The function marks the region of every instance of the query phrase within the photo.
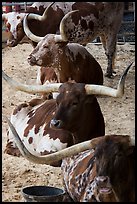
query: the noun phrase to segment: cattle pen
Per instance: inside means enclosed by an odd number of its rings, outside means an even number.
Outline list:
[[[5,119],[2,117],[2,202],[24,202],[21,192],[22,187],[33,185],[47,185],[56,187],[63,188],[62,176],[60,167],[53,167],[48,165],[36,164],[30,162],[22,157],[15,157],[4,153],[7,136],[8,125]],[[106,130],[106,134],[128,134],[132,137],[136,136],[135,135],[135,67],[134,62],[127,76],[125,83],[125,90],[123,98],[112,98],[102,97],[98,98],[104,117],[105,121]],[[7,47],[4,41],[4,47],[2,50],[2,68],[9,76],[14,77],[17,81],[28,84],[35,84],[36,80],[37,66],[30,66],[27,61],[27,57],[32,51],[32,46],[28,43],[19,44],[15,47]],[[116,76],[112,79],[104,77],[104,85],[109,86],[116,88],[120,77],[124,70],[130,63],[135,61],[135,34],[133,29],[134,36],[129,39],[123,38],[118,43],[117,49],[116,66]],[[2,79],[2,113],[9,118],[14,108],[18,105],[25,102],[37,97],[36,95],[32,95],[24,93],[14,90]],[[105,54],[101,43],[96,39],[94,43],[89,43],[86,47],[92,54],[97,60],[100,64],[104,72],[106,69],[107,62]],[[129,19],[133,21],[134,26],[134,11]],[[129,5],[128,10],[134,9],[133,4]],[[32,2],[26,2],[28,7]],[[21,6],[25,7],[23,1]],[[1,5],[4,6],[5,2]]]

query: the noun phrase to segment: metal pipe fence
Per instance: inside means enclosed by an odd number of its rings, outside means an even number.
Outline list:
[[[128,2],[128,5],[124,12],[123,17],[123,19],[121,27],[117,36],[118,38],[118,42],[135,42],[135,2]],[[34,2],[2,2],[2,13],[7,13],[13,11],[23,12],[27,10],[27,6],[31,6]],[[101,43],[100,40],[99,36],[98,38],[97,38],[92,42],[94,43]],[[6,30],[2,22],[2,31],[4,31]]]
[[[29,7],[31,5],[35,2],[2,2],[2,12],[5,13],[13,11],[18,11],[22,10],[26,11],[28,5]]]

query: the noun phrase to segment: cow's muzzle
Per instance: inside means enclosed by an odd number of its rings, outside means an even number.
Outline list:
[[[99,176],[95,178],[96,183],[98,187],[100,193],[106,194],[111,193],[112,189],[110,182],[110,180],[108,176]]]
[[[31,66],[36,65],[37,61],[35,57],[33,55],[29,55],[28,60],[28,62]]]
[[[8,38],[7,42],[7,46],[12,47],[16,46],[17,45],[17,41],[15,40],[9,40]]]
[[[63,124],[61,120],[52,119],[50,123],[50,127],[53,128],[55,128],[59,129],[63,127]]]

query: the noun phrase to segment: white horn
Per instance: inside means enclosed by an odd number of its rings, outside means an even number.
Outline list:
[[[53,2],[48,6],[47,7],[44,12],[42,16],[38,15],[39,14],[30,13],[28,14],[28,18],[26,19],[33,19],[37,20],[42,21],[46,20],[48,11],[49,9],[55,2]]]
[[[31,152],[33,151],[27,150],[27,149],[21,140],[17,132],[12,124],[9,119],[5,116],[6,121],[7,121],[10,128],[13,134],[14,138],[16,142],[16,144],[20,151],[23,156],[28,160],[35,163],[42,164],[52,165],[55,162],[59,161],[64,158],[74,155],[78,153],[95,147],[97,143],[100,139],[101,138],[105,136],[98,137],[88,141],[77,144],[67,148],[51,154],[43,156],[36,155],[36,152]]]
[[[54,92],[58,92],[58,90],[60,86],[63,83],[49,83],[42,85],[28,85],[20,83],[16,81],[11,78],[2,70],[2,76],[3,78],[10,86],[19,91],[21,91],[33,94],[38,93],[45,93]]]
[[[68,30],[66,24],[68,24],[67,21],[68,21],[71,14],[77,12],[78,12],[78,10],[74,10],[69,12],[62,18],[62,19],[60,23],[60,35],[55,35],[55,42],[58,42],[56,43],[61,42],[68,42],[69,36],[67,36],[68,34],[67,35],[65,30]]]
[[[124,93],[124,90],[125,80],[129,69],[133,63],[133,61],[125,70],[122,75],[119,81],[117,89],[115,89],[101,85],[85,85],[85,89],[87,94],[90,95],[90,94],[103,95],[115,97],[122,97]]]
[[[37,43],[43,39],[44,37],[37,36],[33,34],[30,30],[28,26],[27,19],[27,18],[29,14],[28,13],[25,17],[24,15],[23,24],[24,31],[28,38],[35,42],[37,42]]]
[[[41,21],[45,20],[47,17],[47,13],[49,9],[55,2],[54,2],[50,4],[45,10],[42,16],[36,14],[30,13],[25,16],[23,20],[23,25],[24,31],[28,38],[35,42],[37,42],[41,41],[44,37],[37,36],[33,34],[30,30],[28,26],[27,20],[29,19],[33,19]]]
[[[65,32],[66,27],[67,23],[67,21],[71,20],[68,18],[72,15],[71,14],[78,12],[80,10],[74,10],[69,12],[68,12],[62,19],[60,23],[60,33],[63,39],[67,41],[68,39]]]

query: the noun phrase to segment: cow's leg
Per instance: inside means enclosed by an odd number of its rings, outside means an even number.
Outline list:
[[[109,77],[110,78],[114,77],[113,76],[113,73],[115,73],[114,70],[115,63],[116,49],[117,36],[115,35],[112,36],[112,33],[111,35],[107,35],[106,40],[107,44],[106,42],[106,50],[105,52],[107,56],[108,62],[107,70],[105,76]]]
[[[9,131],[7,132],[8,140],[7,138],[7,143],[5,148],[4,153],[15,156],[19,156],[17,157],[21,156],[21,154],[17,146],[16,145],[16,144],[14,140],[11,132],[9,128]]]
[[[38,67],[37,72],[37,77],[36,82],[38,85],[42,85],[46,82],[46,78],[49,78],[47,77],[48,71],[49,68],[43,67]],[[49,94],[38,94],[39,97],[39,95],[43,97],[43,99],[47,100],[48,99],[52,99],[53,97],[52,93],[47,93]],[[49,81],[52,79],[49,79],[51,78],[47,79]]]
[[[100,38],[101,41],[105,51],[106,53],[106,36],[105,35],[101,35]]]

